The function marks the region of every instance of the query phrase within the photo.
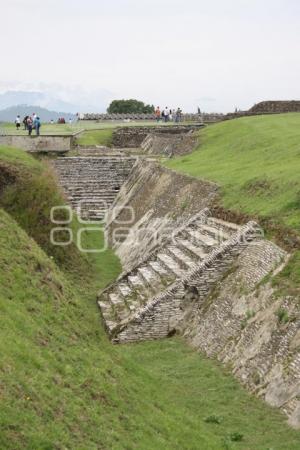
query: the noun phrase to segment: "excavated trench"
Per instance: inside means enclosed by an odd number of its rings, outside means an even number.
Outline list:
[[[179,174],[144,158],[127,157],[58,158],[54,163],[61,184],[72,207],[76,209],[82,208],[83,217],[90,220],[99,220],[106,216],[106,237],[122,261],[123,271],[117,281],[98,294],[98,303],[104,324],[113,343],[120,343],[163,338],[180,332],[194,348],[229,365],[234,374],[247,388],[287,414],[290,424],[296,427],[300,427],[300,409],[299,390],[300,364],[299,342],[300,336],[300,308],[298,302],[277,294],[268,280],[285,264],[288,254],[273,243],[262,238],[260,228],[253,222],[236,224],[223,219],[225,212],[217,216],[212,213],[218,193],[218,186],[213,183]],[[281,308],[294,320],[283,324],[278,319],[277,311]]]

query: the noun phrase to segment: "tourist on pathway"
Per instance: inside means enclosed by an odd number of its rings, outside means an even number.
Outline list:
[[[169,111],[168,107],[165,107],[164,112],[164,121],[167,122],[169,121]]]
[[[28,130],[27,121],[29,117],[30,116],[26,115],[23,120],[24,129],[26,132],[27,128]]]
[[[39,117],[36,117],[33,122],[34,127],[36,132],[36,135],[39,136],[40,134],[40,132],[41,122]]]
[[[161,114],[160,107],[158,106],[155,111],[156,121],[159,122],[161,118]]]
[[[27,121],[27,123],[28,135],[31,136],[33,127],[33,123],[32,118],[28,116]]]
[[[17,115],[17,116],[15,120],[16,129],[19,130],[21,125],[20,115]]]
[[[182,112],[180,108],[178,108],[176,112],[176,117],[175,121],[178,122],[182,121],[181,120]]]

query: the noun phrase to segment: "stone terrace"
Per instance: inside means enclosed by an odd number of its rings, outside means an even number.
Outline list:
[[[172,332],[174,323],[181,317],[180,306],[184,292],[182,281],[192,275],[201,263],[205,262],[210,256],[240,232],[240,226],[207,216],[208,212],[204,211],[192,217],[185,225],[177,229],[173,236],[164,245],[157,249],[142,263],[132,271],[121,276],[115,283],[99,294],[98,302],[106,328],[113,342],[124,342],[165,337]],[[212,270],[217,278],[231,260],[229,257],[226,264],[221,263],[211,269],[207,268],[210,277]],[[211,283],[205,278],[205,289]],[[232,247],[236,245],[234,240]],[[154,310],[158,303],[159,307]],[[151,309],[153,313],[148,314]]]
[[[69,203],[79,214],[82,219],[88,220],[102,220],[107,210],[113,203],[122,185],[128,176],[137,158],[129,157],[114,157],[65,157],[55,159],[53,163],[61,186]]]

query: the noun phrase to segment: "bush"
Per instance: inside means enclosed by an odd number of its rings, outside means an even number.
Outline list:
[[[216,415],[212,415],[207,417],[203,420],[207,423],[209,423],[220,424],[222,421],[222,417]]]
[[[285,324],[289,322],[289,316],[287,311],[283,308],[279,308],[276,312],[276,316],[277,316],[279,322]]]

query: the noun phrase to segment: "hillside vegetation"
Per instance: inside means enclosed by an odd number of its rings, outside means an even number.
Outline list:
[[[287,245],[289,250],[294,247],[299,249],[300,233],[300,113],[250,117],[237,119],[220,123],[210,126],[199,132],[199,146],[192,154],[166,162],[167,166],[178,171],[200,178],[208,179],[218,183],[221,187],[221,203],[224,208],[247,214],[261,222],[265,227],[266,232],[271,236],[279,229],[279,238],[275,236],[278,244]],[[292,289],[298,291],[300,286],[300,252],[296,250],[287,268],[280,276],[280,284],[291,285]],[[294,232],[298,237],[298,244],[296,239],[291,240],[288,232]]]
[[[78,145],[87,146],[91,146],[100,145],[110,147],[112,143],[112,140],[113,128],[104,128],[106,129],[96,130],[89,130],[79,135],[77,139],[77,143]]]
[[[300,231],[300,114],[291,114],[249,117],[224,122],[207,127],[199,133],[200,143],[198,147],[192,154],[170,161],[167,165],[172,168],[194,176],[213,180],[222,186],[222,202],[225,207],[256,215],[267,217]]]
[[[20,218],[21,204],[13,211],[8,203],[3,203],[0,211],[0,448],[7,450],[41,450],[74,449],[78,450],[109,449],[123,450],[182,449],[281,449],[291,450],[299,448],[300,432],[289,429],[282,415],[248,393],[217,363],[201,356],[186,346],[182,339],[177,337],[156,342],[149,342],[125,346],[113,346],[108,340],[102,327],[95,299],[97,291],[116,278],[120,271],[119,261],[111,250],[88,259],[90,278],[69,273],[67,264],[61,264],[62,270],[35,241],[31,226],[26,229],[32,236],[25,231],[26,220]],[[41,165],[30,157],[12,149],[0,149],[1,168],[8,165],[12,175],[14,165],[19,174],[13,181],[15,193],[19,182],[33,204],[32,215],[39,215],[39,209],[33,197],[30,182],[24,184],[23,176],[31,167],[31,182],[37,187],[35,177],[40,178]],[[104,233],[90,231],[85,237],[85,247],[100,246]],[[41,204],[49,204],[49,189],[43,186],[38,194]],[[30,205],[24,204],[24,217],[30,215]],[[2,182],[2,197],[6,198],[5,189],[14,192]],[[84,266],[88,261],[79,259]],[[49,231],[46,222],[45,235]],[[60,194],[51,191],[54,197]]]

